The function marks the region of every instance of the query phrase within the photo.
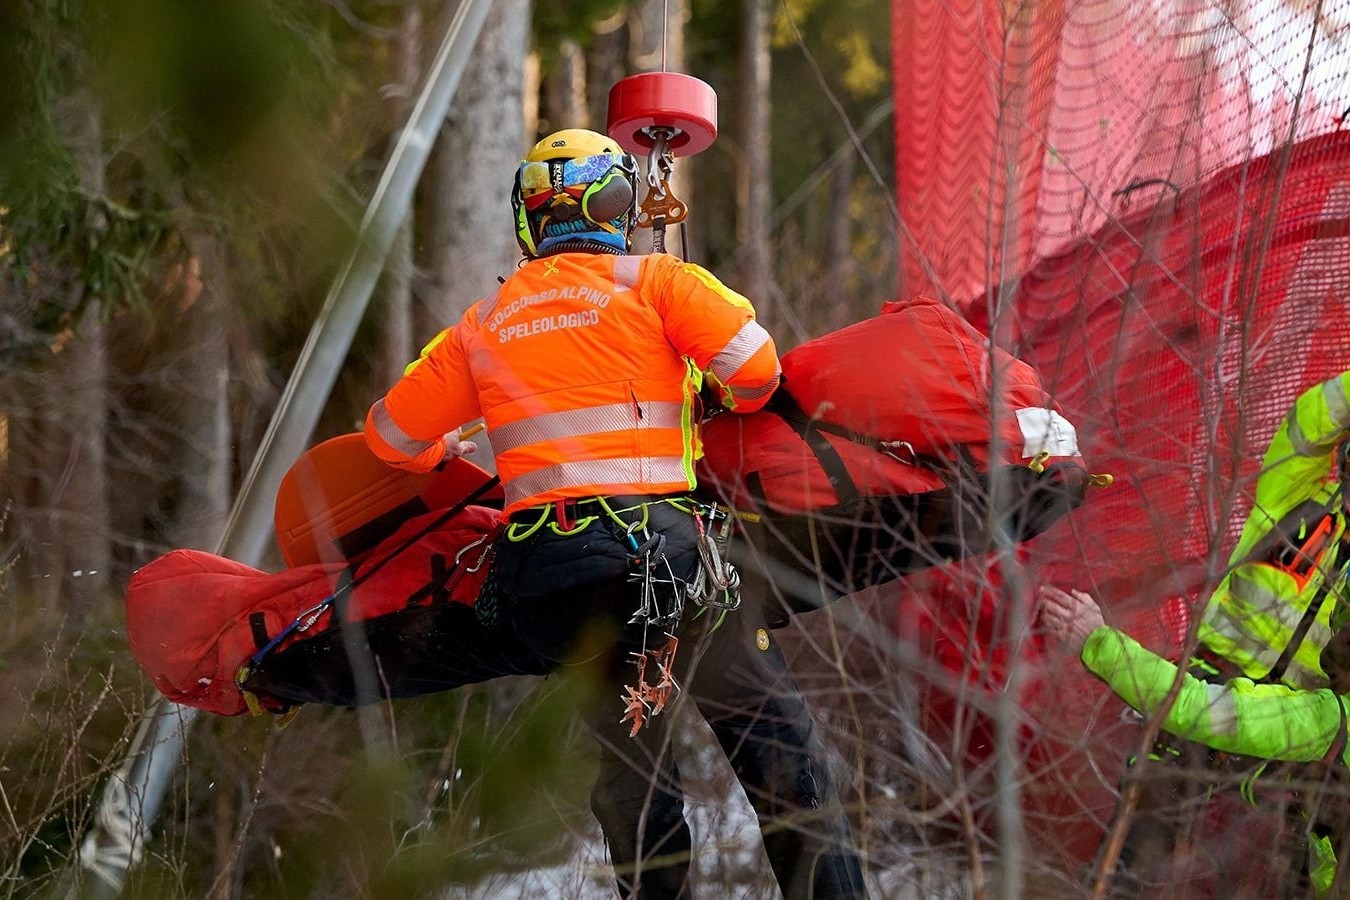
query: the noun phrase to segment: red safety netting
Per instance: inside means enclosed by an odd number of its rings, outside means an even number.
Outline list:
[[[902,221],[900,295],[936,291],[1038,371],[1074,425],[1091,469],[1115,475],[1115,486],[1093,492],[1085,506],[1027,548],[1025,577],[1091,589],[1134,636],[1165,653],[1179,649],[1195,601],[1221,572],[1247,510],[1260,457],[1281,416],[1303,389],[1350,367],[1350,127],[1341,128],[1350,104],[1350,2],[1213,4],[1202,0],[1063,0],[1013,5],[977,0],[895,0],[893,14],[897,200]],[[1100,701],[1102,688],[1032,639],[1024,647],[1023,705],[1056,740],[1028,738],[1025,759],[1034,784],[1036,759],[1074,748],[1072,733],[1088,724],[1087,697]],[[1085,787],[1060,773],[1061,791],[1027,807],[1059,839],[1092,852],[1103,820],[1084,814],[1068,825],[1054,818],[1071,790],[1081,811],[1110,814],[1110,779]],[[958,619],[975,603],[986,619],[999,604],[996,587],[961,588],[963,575],[927,574],[902,586],[902,607],[958,609]],[[943,661],[941,627],[923,631],[934,656]],[[985,759],[992,748],[971,742],[972,757]]]
[[[1040,369],[1048,388],[1078,428],[1083,453],[1095,470],[1114,473],[1117,483],[1090,496],[1084,507],[1029,548],[1028,578],[1088,588],[1126,631],[1174,659],[1186,634],[1191,611],[1222,571],[1250,505],[1250,495],[1264,450],[1281,417],[1301,391],[1350,366],[1350,132],[1337,132],[1230,168],[1162,205],[1111,222],[1091,238],[1033,266],[1018,286],[1005,332],[1022,357]],[[1060,666],[1044,674],[1054,686],[1032,679],[1027,708],[1068,721],[1064,713],[1085,696],[1099,699],[1104,692],[1080,668]],[[970,314],[980,325],[999,303],[977,302]]]
[[[1077,426],[1087,459],[1117,476],[1116,486],[1100,492],[1073,519],[1078,573],[1100,591],[1119,581],[1138,586],[1141,571],[1172,572],[1214,556],[1221,565],[1250,506],[1249,492],[1266,445],[1285,411],[1301,390],[1350,367],[1350,130],[1316,138],[1225,170],[1168,202],[1112,221],[1092,237],[1032,267],[1019,284],[1003,334],[1036,368]],[[993,303],[971,303],[969,317],[986,327]]]
[[[1183,189],[1222,167],[1264,154],[1276,146],[1336,129],[1350,101],[1350,2],[1320,3],[1323,18],[1315,29],[1311,3],[1216,4],[1203,0],[1048,0],[1038,3],[1007,4],[984,0],[896,0],[892,20],[897,194],[906,236],[902,242],[902,295],[939,289],[957,300],[983,294],[986,285],[1014,279],[1039,259],[1091,234],[1109,219],[1156,201],[1169,184]]]

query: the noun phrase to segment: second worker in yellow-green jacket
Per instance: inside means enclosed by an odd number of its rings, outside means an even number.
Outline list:
[[[1265,455],[1251,511],[1229,561],[1229,570],[1207,602],[1198,634],[1203,656],[1226,670],[1225,661],[1248,678],[1310,688],[1326,687],[1328,681],[1319,661],[1320,652],[1347,615],[1344,577],[1346,518],[1342,468],[1343,450],[1350,427],[1350,371],[1303,391],[1278,428]]]
[[[1178,673],[1177,665],[1146,649],[1130,636],[1105,624],[1096,602],[1086,593],[1041,587],[1042,616],[1052,630],[1078,652],[1085,667],[1109,686],[1124,702],[1149,717],[1162,711],[1172,686],[1181,678],[1179,693],[1159,724],[1169,734],[1227,752],[1274,761],[1339,764],[1350,768],[1347,734],[1349,699],[1329,688],[1313,690],[1292,688],[1282,684],[1262,684],[1242,676],[1219,683],[1206,682],[1188,673]],[[1310,843],[1308,872],[1315,897],[1327,897],[1335,872],[1335,856],[1331,839],[1314,835]],[[1322,654],[1321,664],[1342,677],[1350,667],[1350,632],[1339,633]]]
[[[1268,760],[1301,763],[1324,761],[1347,766],[1347,698],[1350,688],[1350,611],[1347,602],[1346,448],[1350,430],[1350,371],[1303,391],[1278,427],[1265,454],[1250,513],[1229,562],[1228,571],[1206,603],[1198,633],[1200,648],[1187,674],[1119,631],[1105,626],[1095,601],[1086,594],[1042,587],[1043,618],[1079,651],[1083,663],[1126,703],[1148,716],[1162,711],[1165,699],[1180,676],[1179,693],[1159,724],[1169,734],[1222,751]],[[1311,836],[1308,872],[1314,894],[1325,897],[1336,869],[1332,842],[1324,835]]]

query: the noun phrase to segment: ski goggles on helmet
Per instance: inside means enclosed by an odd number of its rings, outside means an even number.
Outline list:
[[[610,178],[617,178],[627,182],[636,176],[636,163],[631,155],[620,153],[606,153],[571,159],[522,163],[517,174],[521,201],[527,210],[537,210],[559,195],[567,195],[580,204],[590,189],[603,190]]]

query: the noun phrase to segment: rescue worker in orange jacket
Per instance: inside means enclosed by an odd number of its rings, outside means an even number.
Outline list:
[[[518,240],[527,260],[494,294],[471,307],[458,324],[442,332],[368,415],[365,434],[373,452],[391,465],[426,472],[448,455],[473,452],[456,428],[481,416],[486,423],[506,497],[491,575],[476,608],[481,621],[524,649],[535,672],[582,665],[601,685],[582,712],[600,745],[602,762],[592,798],[624,896],[685,896],[691,843],[663,707],[680,687],[688,691],[712,726],[766,828],[765,846],[785,896],[860,896],[861,866],[848,846],[848,823],[834,798],[803,700],[753,603],[736,611],[734,592],[705,565],[711,509],[692,500],[702,379],[709,372],[726,408],[751,413],[765,404],[781,378],[774,342],[756,320],[750,303],[700,267],[664,254],[628,255],[636,211],[637,162],[603,134],[572,128],[539,141],[517,170],[512,199]]]

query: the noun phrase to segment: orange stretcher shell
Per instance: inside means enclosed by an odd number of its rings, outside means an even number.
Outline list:
[[[380,461],[368,450],[362,433],[350,433],[324,441],[304,453],[284,476],[277,494],[273,521],[281,553],[288,567],[355,559],[411,518],[431,510],[453,507],[492,479],[492,474],[463,458],[450,458],[430,473],[418,474],[395,469]],[[499,485],[474,502],[482,504],[503,499]]]

